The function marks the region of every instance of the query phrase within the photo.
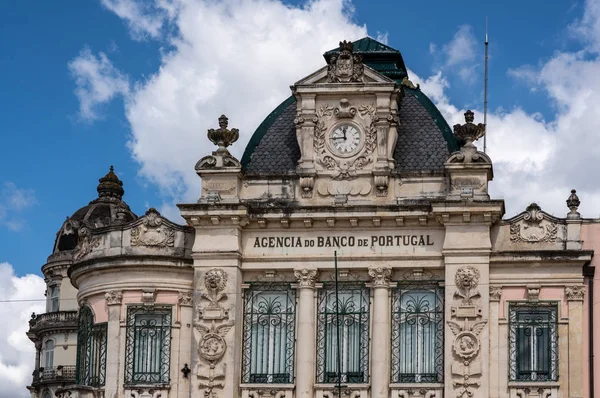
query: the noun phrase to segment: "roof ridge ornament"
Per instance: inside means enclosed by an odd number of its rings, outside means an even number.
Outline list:
[[[103,177],[98,180],[99,184],[97,187],[97,191],[100,198],[114,199],[121,200],[124,193],[123,183],[114,172],[114,167],[111,165],[108,173]]]
[[[353,42],[344,40],[339,43],[340,52],[336,55],[332,55],[329,60],[327,79],[328,82],[333,83],[363,82],[364,67],[362,61],[362,56],[354,53],[354,46]]]
[[[569,219],[578,219],[580,218],[580,214],[577,210],[580,205],[580,200],[577,194],[575,189],[571,189],[571,194],[566,201],[566,203],[570,211],[567,215],[568,220]]]

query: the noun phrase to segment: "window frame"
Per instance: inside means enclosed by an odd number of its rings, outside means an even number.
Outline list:
[[[338,383],[337,370],[337,354],[331,354],[327,351],[330,347],[327,325],[336,323],[335,328],[331,332],[331,340],[337,340],[337,323],[348,326],[352,323],[357,325],[358,336],[354,339],[357,350],[354,354],[350,353],[349,328],[345,328],[340,337],[345,341],[342,345],[342,359],[341,364],[343,372],[340,372],[341,383],[348,384],[369,384],[370,352],[371,291],[366,282],[358,281],[344,281],[338,283],[338,295],[356,295],[351,302],[347,298],[340,297],[341,320],[336,320],[335,282],[325,282],[318,291],[317,298],[317,351],[316,360],[317,384],[329,384]],[[353,357],[356,362],[358,369],[348,371],[349,361]],[[354,299],[359,299],[358,310],[355,306]],[[333,304],[329,301],[333,299]]]
[[[297,301],[297,292],[288,282],[250,282],[244,290],[243,307],[242,358],[242,383],[249,384],[294,384],[296,311]],[[258,357],[264,358],[266,353],[257,351],[259,345],[259,330],[253,327],[259,324],[267,329],[269,335],[266,355],[267,359],[267,373],[258,372],[256,361]],[[275,347],[275,336],[276,330],[270,326],[284,324],[279,330],[279,341],[280,347],[277,354]],[[270,301],[268,295],[278,294],[286,302],[276,301]],[[279,367],[274,363],[278,361]],[[276,367],[279,372],[275,373]]]
[[[46,369],[50,369],[54,367],[54,351],[56,347],[56,345],[53,339],[49,339],[44,342],[43,353],[43,368]],[[50,351],[48,348],[48,344],[52,342],[52,348]],[[52,363],[48,364],[48,360],[49,356],[51,358],[51,362]],[[51,355],[48,354],[50,353]]]
[[[125,377],[124,381],[126,385],[170,385],[170,373],[173,306],[165,305],[146,306],[142,305],[128,305],[127,309],[125,363]],[[147,337],[147,343],[151,348],[145,352],[146,359],[143,365],[134,359],[140,357],[140,351],[137,351],[140,346],[139,336],[144,333],[160,333],[158,344],[152,347],[152,342]],[[161,326],[150,325],[138,324],[137,317],[143,317],[149,315],[161,319]],[[154,366],[156,371],[143,371],[138,368],[146,368]],[[154,365],[147,362],[157,361]]]
[[[53,284],[48,286],[47,299],[47,312],[58,312],[60,309],[60,288],[59,284]]]
[[[509,350],[509,381],[514,382],[554,382],[558,381],[558,338],[559,301],[513,301],[508,302]],[[518,330],[520,325],[530,325],[534,325],[533,329],[535,331],[537,325],[542,325],[546,326],[548,330],[548,350],[546,354],[548,358],[548,368],[547,372],[540,372],[539,367],[534,366],[540,352],[534,353],[536,342],[540,339],[535,336],[542,336],[537,333],[530,335],[533,340],[530,356],[531,366],[531,370],[521,370],[519,356],[520,347]],[[532,316],[532,314],[540,316],[535,324],[530,323],[526,320],[519,320],[519,316]],[[549,315],[546,321],[539,319],[543,315]]]
[[[443,282],[435,280],[421,280],[417,281],[402,281],[397,283],[392,292],[391,321],[391,370],[390,375],[392,383],[444,383],[444,375],[445,313],[445,302]],[[417,315],[417,318],[427,317],[432,321],[434,334],[430,335],[429,350],[434,353],[433,366],[433,372],[414,373],[402,372],[403,363],[402,346],[403,337],[402,324],[402,318],[409,318],[412,314],[425,314],[421,316]],[[421,301],[413,303],[415,312],[403,311],[402,302],[403,295],[412,293],[423,293],[432,294],[436,304]],[[416,359],[417,367],[425,361],[425,350],[423,341],[421,357]],[[423,325],[422,321],[417,324]],[[421,334],[424,332],[421,327]]]
[[[107,323],[95,323],[95,317],[92,310],[89,306],[85,305],[79,309],[77,348],[76,371],[76,384],[85,386],[98,387],[104,386],[106,377],[107,339]]]

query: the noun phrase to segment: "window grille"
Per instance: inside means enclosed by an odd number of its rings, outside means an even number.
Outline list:
[[[107,328],[107,323],[94,324],[94,317],[90,308],[85,306],[80,309],[78,327],[78,347],[76,373],[76,383],[80,385],[91,386],[95,387],[104,386],[105,382],[106,366]]]
[[[44,367],[45,369],[49,369],[53,367],[54,347],[54,341],[52,340],[47,340],[44,347],[44,352],[43,356],[44,360]]]
[[[336,299],[335,283],[326,282],[318,292],[317,323],[317,383],[337,383],[339,374],[340,383],[368,383],[369,349],[369,309],[370,303],[369,290],[362,282],[343,282],[338,285],[339,303]],[[338,373],[338,324],[339,326],[339,336],[340,369]],[[336,314],[336,307],[339,307],[339,319]]]
[[[172,317],[172,307],[163,306],[145,307],[129,306],[127,312],[127,320],[125,366],[125,382],[129,384],[168,384],[170,380],[171,321]]]
[[[392,306],[392,322],[391,343],[392,351],[391,374],[392,382],[401,383],[438,383],[443,382],[444,368],[444,296],[443,290],[436,282],[424,282],[412,285],[400,283],[393,293]]]
[[[294,371],[295,319],[296,293],[288,283],[252,283],[244,293],[243,364],[242,383],[293,383]]]
[[[517,302],[509,304],[509,340],[510,380],[515,381],[554,381],[558,379],[557,318],[558,304],[554,302]]]

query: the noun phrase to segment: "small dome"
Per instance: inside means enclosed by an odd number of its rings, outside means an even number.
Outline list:
[[[122,199],[124,192],[123,183],[114,172],[113,166],[110,166],[109,172],[103,177],[99,179],[99,184],[97,188],[98,198],[92,201],[87,205],[74,212],[71,217],[67,217],[61,228],[58,232],[54,248],[55,253],[60,251],[71,250],[75,249],[79,240],[79,229],[84,226],[88,228],[99,228],[128,223],[138,218],[136,214],[131,211],[129,207]]]

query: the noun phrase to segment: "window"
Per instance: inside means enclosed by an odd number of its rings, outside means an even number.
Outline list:
[[[76,383],[81,385],[98,387],[103,386],[105,382],[106,366],[107,323],[94,324],[94,317],[90,308],[85,306],[80,309],[78,327],[78,339],[77,343],[78,347],[77,358]]]
[[[46,390],[43,394],[42,398],[52,398],[52,393],[50,391]]]
[[[399,284],[393,293],[392,310],[392,357],[391,374],[392,382],[401,383],[438,383],[443,382],[444,366],[444,319],[443,290],[437,283],[425,281],[418,285]]]
[[[521,303],[510,303],[509,310],[509,348],[510,370],[510,381],[554,381],[558,379],[557,366],[558,362],[557,341],[557,318],[558,304],[554,302],[525,302]]]
[[[53,367],[54,345],[54,341],[52,340],[47,340],[44,346],[43,358],[44,362],[44,367],[45,369],[49,369]]]
[[[170,364],[172,306],[161,307],[157,306],[151,307],[145,307],[129,306],[127,312],[126,356],[125,373],[125,382],[131,384],[168,384],[170,380],[169,374]]]
[[[294,371],[295,318],[296,292],[286,283],[252,283],[244,293],[243,367],[242,378],[242,383],[293,383]]]
[[[338,301],[334,283],[325,283],[318,295],[317,320],[317,383],[337,383],[340,378],[339,383],[368,383],[369,347],[369,292],[364,283],[356,282],[343,282],[338,285]],[[339,318],[337,314],[339,309]]]
[[[59,311],[59,287],[58,285],[54,285],[49,287],[49,296],[47,312],[55,312]]]

